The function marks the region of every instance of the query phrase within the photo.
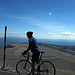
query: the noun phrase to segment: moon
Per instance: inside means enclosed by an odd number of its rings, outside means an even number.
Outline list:
[[[50,13],[49,11],[49,15],[52,15],[51,11]]]

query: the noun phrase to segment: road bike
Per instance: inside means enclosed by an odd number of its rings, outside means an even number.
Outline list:
[[[40,62],[38,65],[36,62],[35,67],[35,71],[36,75],[55,75],[56,74],[56,70],[54,65],[52,65],[54,64],[49,61],[43,61],[42,56],[45,52],[40,52],[39,60]],[[32,62],[30,58],[30,53],[28,52],[24,55],[23,56],[27,59],[21,60],[16,64],[16,70],[19,75],[32,75],[32,70],[31,72],[32,66],[31,67],[32,63]]]

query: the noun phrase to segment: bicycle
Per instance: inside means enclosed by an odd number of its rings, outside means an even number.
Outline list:
[[[42,54],[46,53],[44,52],[40,52],[40,56],[39,59],[40,57],[40,62],[37,66],[37,68],[35,68],[36,75],[40,75],[38,74],[43,75],[55,75],[56,74],[56,70],[54,65],[52,65],[54,64],[49,61],[43,61],[42,58]],[[32,62],[30,58],[30,53],[29,52],[23,56],[28,59],[24,60],[20,60],[16,65],[16,70],[19,75],[23,75],[27,74],[28,75],[32,75],[31,72],[32,74],[31,69],[32,67],[31,66]]]

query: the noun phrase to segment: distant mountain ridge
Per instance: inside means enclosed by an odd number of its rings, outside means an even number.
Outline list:
[[[50,39],[50,40],[49,39],[37,39],[37,41],[39,42],[39,45],[41,45],[46,47],[52,48],[53,50],[56,50],[56,49],[60,51],[75,55],[75,42],[73,40],[72,41],[71,40],[67,42],[68,43],[69,42],[69,45],[64,45],[65,42],[66,42],[66,40],[63,41],[63,40],[55,40],[53,39],[53,40]],[[15,38],[15,37],[9,37],[7,38],[7,44],[6,45],[8,46],[9,44],[12,44],[12,43],[28,43],[28,39],[27,38]],[[0,49],[3,49],[4,46],[4,39],[3,38],[0,38]],[[59,43],[60,45],[58,45]],[[70,43],[70,42],[72,42]],[[64,43],[63,42],[64,42]],[[71,43],[72,43],[72,44]],[[64,46],[63,45],[64,45]]]
[[[67,53],[74,55],[75,55],[75,46],[61,46],[49,44],[39,43],[39,45],[44,46],[50,48],[54,50],[57,50]]]

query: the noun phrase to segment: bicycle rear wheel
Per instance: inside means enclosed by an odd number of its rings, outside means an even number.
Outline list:
[[[31,71],[31,66],[30,62],[28,62],[25,60],[20,60],[16,65],[16,70],[19,75],[23,75],[27,74],[28,75]]]
[[[56,72],[55,67],[51,62],[47,61],[43,61],[40,65],[40,74],[43,75],[55,75]]]

